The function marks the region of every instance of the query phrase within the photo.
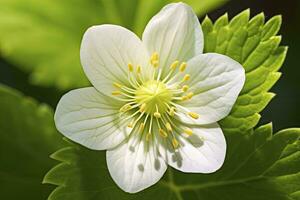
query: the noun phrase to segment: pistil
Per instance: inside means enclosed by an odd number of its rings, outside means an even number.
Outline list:
[[[144,80],[147,76],[143,76],[143,69],[139,64],[135,67],[132,63],[128,63],[128,79],[130,86],[114,82],[113,85],[117,90],[112,91],[112,95],[124,102],[126,102],[120,109],[120,117],[127,115],[126,120],[132,119],[128,125],[133,131],[136,125],[139,134],[144,134],[145,139],[148,143],[153,137],[153,126],[157,126],[159,135],[163,138],[167,139],[172,145],[175,150],[180,146],[177,136],[183,133],[189,136],[193,134],[192,130],[188,128],[183,128],[176,123],[177,119],[176,117],[182,112],[193,119],[199,119],[199,114],[192,112],[183,106],[178,104],[177,102],[189,100],[195,95],[190,89],[189,84],[182,84],[190,79],[190,75],[184,73],[184,72],[188,66],[186,62],[181,62],[176,60],[170,65],[168,74],[164,77],[162,77],[162,70],[159,66],[159,56],[157,52],[154,52],[150,58],[150,63],[153,67],[152,79]],[[118,98],[118,96],[125,97],[122,99]]]

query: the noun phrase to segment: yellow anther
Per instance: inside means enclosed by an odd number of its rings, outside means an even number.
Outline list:
[[[151,134],[149,131],[146,135],[146,141],[148,142],[150,140]]]
[[[118,88],[121,88],[123,86],[121,84],[114,82],[113,85],[114,86]]]
[[[159,129],[159,134],[163,137],[165,138],[169,136],[168,135],[167,132],[162,129]]]
[[[170,123],[167,122],[165,125],[168,131],[171,132],[172,132],[172,128]]]
[[[121,113],[122,112],[126,112],[132,109],[132,106],[130,104],[126,104],[120,108]]]
[[[176,111],[175,107],[171,107],[169,113],[169,115],[173,117],[174,116]]]
[[[184,130],[185,131],[183,132],[189,136],[190,136],[194,133],[193,132],[191,129],[187,128]]]
[[[179,63],[179,61],[177,60],[175,61],[170,65],[170,69],[173,70],[175,70]]]
[[[152,63],[152,64],[155,68],[158,67],[159,63],[159,61],[158,60],[154,60]]]
[[[157,52],[154,52],[151,56],[151,60],[158,60],[159,58],[159,56]]]
[[[188,81],[190,79],[190,75],[188,74],[186,74],[183,79],[183,81]]]
[[[112,94],[113,95],[115,96],[123,94],[120,92],[122,91],[113,91]]]
[[[141,66],[139,64],[137,67],[137,73],[141,73]]]
[[[171,110],[170,109],[169,115],[173,117],[175,115],[175,111]]]
[[[155,52],[151,55],[150,62],[154,67],[157,67],[159,62],[159,56],[157,52]]]
[[[182,96],[181,99],[183,101],[185,101],[189,99],[188,96]]]
[[[128,69],[131,73],[133,71],[133,67],[132,63],[128,63]]]
[[[139,109],[140,112],[144,112],[146,107],[146,103],[143,103],[140,107],[140,111]]]
[[[193,97],[194,93],[193,92],[189,92],[187,95],[188,99],[191,99]]]
[[[144,123],[141,123],[139,129],[140,132],[143,132],[145,125]]]
[[[170,110],[170,113],[169,113],[171,117],[174,117],[175,113],[173,110]]]
[[[183,62],[180,66],[179,68],[180,72],[182,72],[186,69],[187,63]]]
[[[133,124],[131,123],[130,122],[127,126],[130,128],[133,128]]]
[[[190,88],[189,87],[188,85],[184,85],[182,88],[183,92],[188,92],[186,91]]]
[[[199,114],[198,114],[194,112],[188,112],[188,115],[194,119],[198,119],[199,118]]]
[[[172,140],[172,144],[175,149],[179,146],[179,142],[175,139],[177,138],[173,138]]]
[[[153,117],[160,118],[161,118],[161,114],[159,112],[155,112],[153,115],[155,116]]]

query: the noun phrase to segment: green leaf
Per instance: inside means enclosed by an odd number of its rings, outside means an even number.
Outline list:
[[[219,200],[233,200],[242,198],[246,200],[300,200],[300,174],[299,170],[300,162],[300,129],[289,129],[281,131],[273,135],[271,124],[260,127],[253,132],[253,128],[257,123],[260,117],[259,113],[268,103],[274,95],[268,91],[275,83],[281,74],[277,72],[283,62],[288,48],[279,46],[281,38],[276,35],[280,27],[281,21],[280,16],[274,17],[265,24],[263,14],[258,15],[249,20],[249,9],[229,21],[227,14],[223,15],[214,24],[207,16],[202,24],[205,37],[205,52],[216,52],[228,55],[242,64],[245,68],[247,81],[230,115],[220,122],[226,135],[228,150],[224,166],[214,174],[188,174],[179,172],[170,168],[159,183],[137,194],[128,194],[119,189],[110,177],[106,166],[105,155],[103,151],[93,151],[72,143],[68,147],[54,153],[51,157],[62,162],[46,174],[44,181],[58,186],[50,196],[49,200],[71,199],[80,200],[90,199],[94,200],[101,199],[174,199],[182,200],[186,199]]]
[[[163,179],[157,184],[148,189],[136,194],[128,194],[120,190],[110,177],[106,166],[105,155],[104,151],[92,151],[78,145],[73,144],[54,153],[51,157],[61,162],[46,175],[44,181],[58,186],[49,197],[49,200],[75,200],[136,199],[141,199],[145,200],[149,199],[176,199],[180,200],[187,199],[216,200],[233,200],[242,198],[245,200],[290,200],[299,198],[300,184],[300,174],[299,170],[300,162],[300,129],[287,129],[272,136],[272,125],[269,124],[259,128],[255,131],[245,135],[239,134],[231,134],[227,136],[228,148],[228,152],[224,166],[216,173],[207,175],[201,174],[188,174],[179,172],[169,168]]]
[[[43,175],[57,163],[48,157],[52,152],[57,150],[62,147],[62,141],[53,124],[53,112],[49,107],[43,104],[39,105],[29,97],[25,97],[16,91],[0,85],[0,164],[0,199],[13,200],[27,199],[34,200],[46,199],[50,192],[54,188],[47,185],[42,185]]]
[[[224,54],[234,59],[242,64],[246,72],[246,81],[244,87],[239,96],[236,103],[229,116],[222,120],[220,123],[225,133],[247,133],[247,131],[256,126],[260,118],[259,112],[262,111],[274,96],[269,90],[276,82],[280,77],[279,69],[283,63],[287,52],[287,47],[283,46],[279,46],[281,41],[281,37],[276,35],[280,29],[281,21],[281,16],[276,16],[272,18],[266,23],[264,23],[265,18],[263,13],[257,15],[249,20],[250,13],[248,9],[233,18],[229,23],[227,14],[223,15],[214,24],[207,16],[202,23],[205,39],[205,52],[215,52]]]
[[[89,84],[84,74],[80,64],[79,53],[81,39],[86,29],[91,26],[107,23],[119,24],[141,34],[148,20],[166,4],[172,2],[171,0],[88,0],[81,1],[73,0],[0,0],[0,51],[3,57],[23,70],[30,73],[30,79],[31,83],[46,86],[55,86],[61,89],[67,89],[85,86]],[[199,15],[201,15],[212,9],[225,3],[228,0],[203,0],[193,1],[187,0],[195,9]]]

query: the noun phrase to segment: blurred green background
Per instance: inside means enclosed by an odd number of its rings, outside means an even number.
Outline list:
[[[276,96],[262,113],[262,118],[260,122],[262,124],[273,121],[275,130],[279,130],[283,128],[299,126],[300,118],[300,110],[298,106],[300,103],[299,75],[300,71],[299,62],[298,60],[300,55],[300,28],[299,24],[300,18],[300,2],[296,0],[284,1],[273,1],[269,0],[265,1],[257,0],[231,0],[223,6],[208,13],[208,14],[212,19],[216,19],[226,12],[232,17],[238,13],[245,9],[250,8],[252,16],[261,12],[265,13],[267,19],[275,15],[280,14],[283,16],[283,23],[280,33],[283,37],[282,44],[289,46],[288,54],[285,63],[281,69],[282,77],[271,91],[277,94]],[[55,108],[58,101],[61,96],[65,91],[60,90],[54,87],[41,87],[28,83],[28,73],[22,71],[9,62],[2,58],[0,59],[0,79],[1,83],[8,85],[21,91],[26,95],[34,98],[41,102],[45,102]],[[202,20],[203,16],[199,18]]]

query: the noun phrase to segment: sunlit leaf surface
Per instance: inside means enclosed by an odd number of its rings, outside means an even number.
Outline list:
[[[61,89],[67,89],[85,86],[89,84],[81,68],[79,56],[79,51],[82,35],[89,26],[107,23],[122,25],[132,30],[138,34],[141,34],[148,20],[166,4],[172,2],[171,0],[69,0],[0,0],[0,52],[3,57],[13,64],[30,73],[30,81],[35,84],[46,86],[55,86]],[[201,15],[225,3],[228,0],[202,0],[194,1],[188,0],[183,2],[191,3],[198,15]]]

